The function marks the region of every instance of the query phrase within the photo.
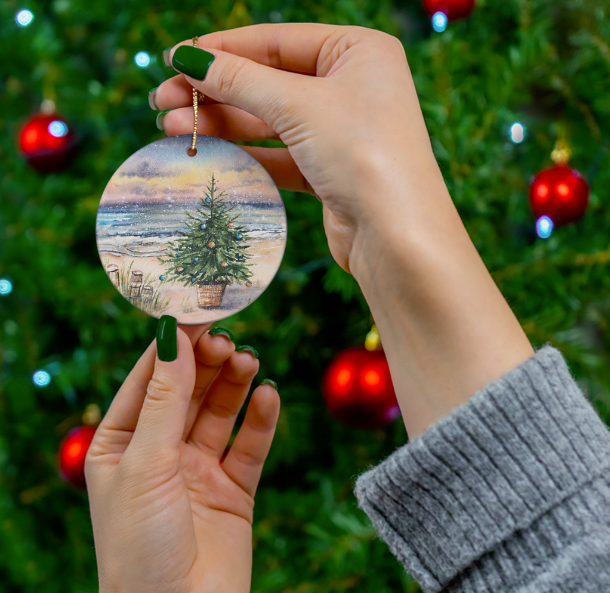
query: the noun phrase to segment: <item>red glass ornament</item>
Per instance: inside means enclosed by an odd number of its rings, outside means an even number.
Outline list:
[[[377,429],[394,420],[400,415],[387,361],[383,351],[369,351],[362,347],[356,347],[343,352],[333,361],[327,370],[323,382],[323,393],[329,411],[339,420],[355,428],[370,429]]]
[[[60,476],[67,481],[80,488],[86,489],[86,485],[84,469],[86,455],[96,430],[95,426],[80,426],[72,429],[62,442],[59,449],[59,464]]]
[[[473,10],[476,2],[476,0],[423,0],[424,9],[431,17],[438,12],[443,12],[447,17],[449,21],[465,18],[469,17]]]
[[[40,173],[56,172],[65,169],[72,161],[75,155],[75,134],[59,114],[37,114],[30,119],[21,130],[19,137],[19,143],[22,154],[30,166]]]
[[[560,164],[544,170],[535,177],[530,186],[529,199],[534,216],[538,219],[546,214],[556,226],[563,225],[580,220],[586,211],[590,191],[588,183],[577,170],[571,168],[564,164]]]

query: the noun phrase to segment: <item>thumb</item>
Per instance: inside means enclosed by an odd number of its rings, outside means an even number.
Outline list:
[[[196,366],[191,340],[187,334],[177,327],[177,321],[174,317],[163,315],[159,322],[156,341],[156,355],[153,375],[149,382],[134,434],[128,448],[148,456],[177,458],[179,444],[183,435],[189,404],[194,390]]]
[[[216,49],[204,49],[180,44],[170,56],[171,67],[185,75],[189,83],[206,95],[219,102],[239,108],[261,119],[278,133],[284,131],[275,129],[279,119],[285,120],[285,114],[299,112],[289,107],[302,100],[305,87],[316,84],[316,78],[276,69],[258,63],[249,59]],[[282,121],[282,128],[290,127],[289,123]]]

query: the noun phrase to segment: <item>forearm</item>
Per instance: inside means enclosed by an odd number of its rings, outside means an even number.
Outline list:
[[[410,439],[422,433],[432,424],[470,398],[473,394],[529,358],[533,350],[519,323],[491,277],[468,235],[451,200],[441,176],[435,164],[415,179],[390,178],[379,194],[393,197],[389,204],[377,204],[364,228],[359,228],[350,257],[350,268],[362,289],[378,328],[390,368],[401,411]]]

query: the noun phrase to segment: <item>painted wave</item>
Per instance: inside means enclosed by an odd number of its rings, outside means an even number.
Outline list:
[[[171,211],[174,205],[168,205],[161,211],[157,205],[147,207],[121,206],[102,207],[98,212],[96,226],[98,251],[116,255],[129,255],[134,257],[159,256],[166,252],[169,242],[177,240],[180,236],[178,232],[186,229],[183,205],[176,207],[175,215]],[[279,240],[284,239],[286,235],[284,210],[270,210],[251,209],[233,212],[240,217],[236,222],[247,227],[249,235],[248,244],[254,244],[264,240],[275,239]]]

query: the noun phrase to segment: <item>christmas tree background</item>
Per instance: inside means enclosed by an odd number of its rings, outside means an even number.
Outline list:
[[[196,216],[187,211],[186,231],[180,231],[181,238],[169,244],[169,256],[158,259],[168,266],[168,273],[164,274],[163,281],[179,280],[186,286],[196,283],[208,284],[223,283],[230,285],[235,282],[246,283],[253,274],[248,268],[252,265],[246,263],[249,258],[247,241],[248,235],[246,227],[238,223],[239,215],[230,215],[235,208],[228,202],[225,192],[220,190],[213,174],[210,183],[196,210]]]
[[[478,251],[536,348],[548,342],[561,349],[578,381],[607,423],[610,419],[610,210],[609,206],[610,28],[608,0],[480,0],[471,19],[450,24],[444,33],[435,33],[418,0],[269,0],[127,1],[87,2],[81,0],[0,1],[2,66],[0,80],[3,112],[0,121],[0,277],[11,280],[14,290],[0,300],[0,593],[96,593],[97,577],[87,495],[66,485],[57,475],[56,458],[60,440],[80,421],[86,404],[98,403],[104,413],[122,381],[155,334],[156,322],[123,299],[108,280],[95,249],[95,216],[103,187],[120,164],[141,147],[161,137],[147,102],[148,91],[174,73],[162,66],[161,51],[177,42],[212,31],[261,22],[312,21],[373,27],[398,36],[405,46],[436,155],[457,208]],[[254,593],[413,592],[418,590],[357,508],[352,491],[355,476],[384,458],[407,439],[400,420],[386,429],[365,433],[337,423],[325,410],[320,387],[324,369],[342,348],[361,343],[370,327],[369,314],[355,281],[332,262],[324,234],[320,204],[314,197],[283,192],[288,218],[288,246],[277,278],[253,305],[220,324],[260,352],[261,368],[258,380],[269,376],[278,382],[283,405],[277,434],[256,500]],[[549,239],[538,239],[527,199],[530,178],[547,165],[560,128],[564,129],[573,151],[571,162],[591,183],[590,204],[582,222],[555,229]],[[51,99],[81,138],[78,157],[67,171],[38,176],[24,163],[18,151],[18,131],[45,99]],[[526,125],[525,142],[511,143],[508,130],[516,121]],[[26,7],[35,17],[26,28],[15,24],[15,14]],[[50,373],[50,384],[38,388],[31,379],[38,369]],[[133,59],[142,50],[153,60],[141,69]]]

